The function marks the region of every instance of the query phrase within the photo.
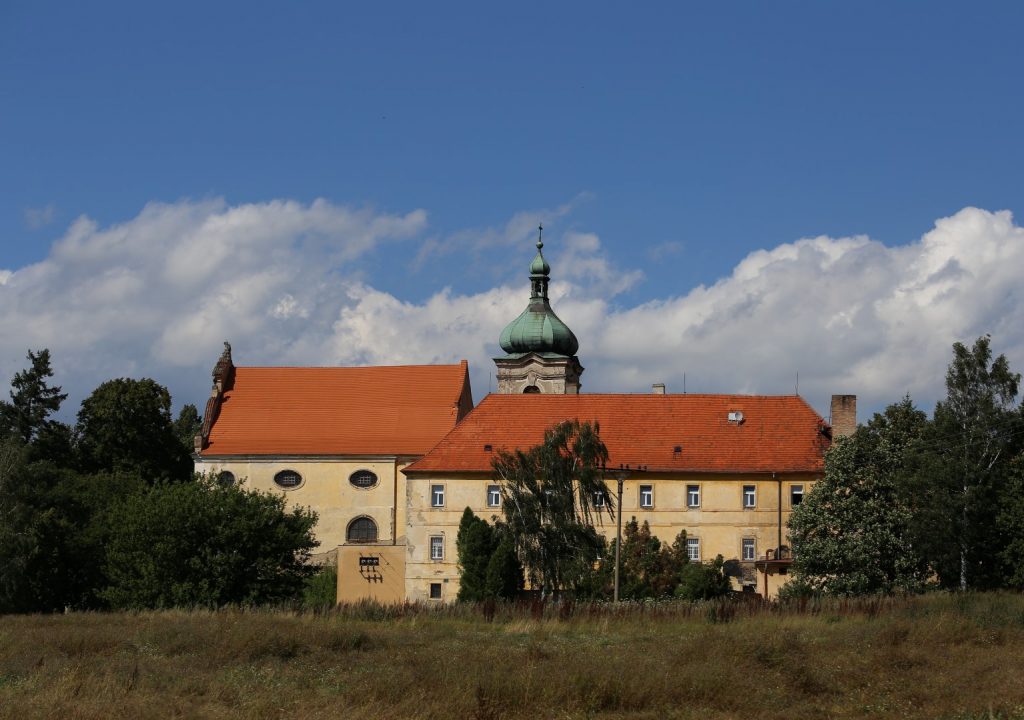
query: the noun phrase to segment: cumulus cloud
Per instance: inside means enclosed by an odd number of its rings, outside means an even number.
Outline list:
[[[60,381],[72,394],[71,410],[99,382],[117,376],[151,376],[170,386],[178,402],[201,402],[209,388],[209,370],[225,338],[231,340],[238,364],[383,364],[470,361],[476,398],[489,389],[499,330],[525,307],[528,292],[525,261],[521,278],[476,292],[453,291],[460,277],[440,278],[438,291],[420,303],[381,290],[362,268],[362,260],[396,242],[428,244],[425,211],[394,215],[340,206],[321,200],[310,204],[282,201],[233,206],[217,201],[151,204],[127,222],[103,228],[87,218],[77,219],[41,263],[0,274],[0,372],[8,378],[24,364],[25,349],[50,347]],[[1024,260],[1024,232],[1008,213],[965,208],[911,243],[890,248],[867,237],[802,239],[750,254],[717,283],[636,305],[622,305],[622,292],[643,281],[642,269],[611,266],[597,234],[566,230],[548,246],[553,272],[551,292],[554,308],[580,338],[584,391],[648,391],[652,382],[666,382],[671,390],[696,392],[792,393],[799,372],[800,393],[825,413],[830,393],[857,393],[862,408],[877,409],[909,392],[928,410],[940,394],[953,340],[969,342],[988,331],[1017,370],[1024,361],[1023,297],[1016,275]],[[502,229],[480,233],[494,238],[527,222],[518,214]]]

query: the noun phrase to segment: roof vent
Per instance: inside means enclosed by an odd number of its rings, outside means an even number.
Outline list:
[[[740,411],[730,411],[728,414],[728,421],[736,423],[740,423],[743,421],[744,417],[743,413]]]
[[[492,450],[492,445],[490,444],[486,444],[483,446],[485,452],[491,452]]]
[[[673,449],[673,453],[677,454],[681,453],[682,449],[682,445],[675,445]]]

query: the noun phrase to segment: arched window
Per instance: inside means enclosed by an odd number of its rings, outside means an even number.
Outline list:
[[[346,536],[348,542],[357,543],[368,543],[377,541],[377,527],[375,522],[369,517],[362,517],[354,519],[349,525]]]
[[[524,388],[523,393],[526,394],[539,394],[540,390],[537,386],[531,385]]]
[[[351,474],[349,480],[353,486],[362,489],[371,488],[377,484],[378,478],[376,474],[369,470],[359,470]]]
[[[222,471],[217,476],[217,482],[223,487],[229,487],[234,485],[236,481],[235,475],[229,471]]]
[[[294,489],[298,487],[302,484],[302,477],[298,472],[291,470],[284,470],[277,473],[274,477],[274,481],[276,485],[283,489]]]

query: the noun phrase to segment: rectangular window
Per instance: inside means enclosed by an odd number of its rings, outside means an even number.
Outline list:
[[[756,553],[755,538],[744,538],[742,541],[742,561],[754,561],[756,558]]]
[[[501,495],[500,486],[496,485],[489,485],[487,492],[487,503],[488,507],[499,507],[501,503]]]
[[[445,489],[443,485],[431,485],[431,503],[432,507],[444,507],[445,502]]]
[[[756,486],[752,485],[745,485],[743,488],[743,508],[756,508]]]
[[[431,560],[436,561],[444,560],[444,540],[443,536],[430,536],[430,550]]]
[[[431,583],[430,586],[429,595],[430,599],[440,600],[442,596],[442,583]]]
[[[796,507],[802,503],[804,492],[804,485],[791,485],[791,507]]]
[[[653,485],[640,485],[640,508],[653,508]]]
[[[600,490],[594,492],[593,499],[593,503],[595,508],[604,508],[606,505],[606,496],[605,492]]]
[[[700,508],[700,485],[687,485],[687,506],[690,508]]]
[[[687,538],[686,544],[687,550],[687,556],[690,561],[696,562],[700,562],[700,541],[696,538]]]

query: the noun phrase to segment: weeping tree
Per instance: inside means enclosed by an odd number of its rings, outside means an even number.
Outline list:
[[[495,477],[502,487],[505,523],[532,586],[540,589],[543,597],[568,588],[575,588],[591,573],[604,544],[594,527],[595,520],[601,522],[606,511],[612,517],[614,511],[602,469],[607,464],[608,452],[599,435],[599,424],[569,420],[547,429],[542,443],[527,450],[499,451],[493,462]]]

